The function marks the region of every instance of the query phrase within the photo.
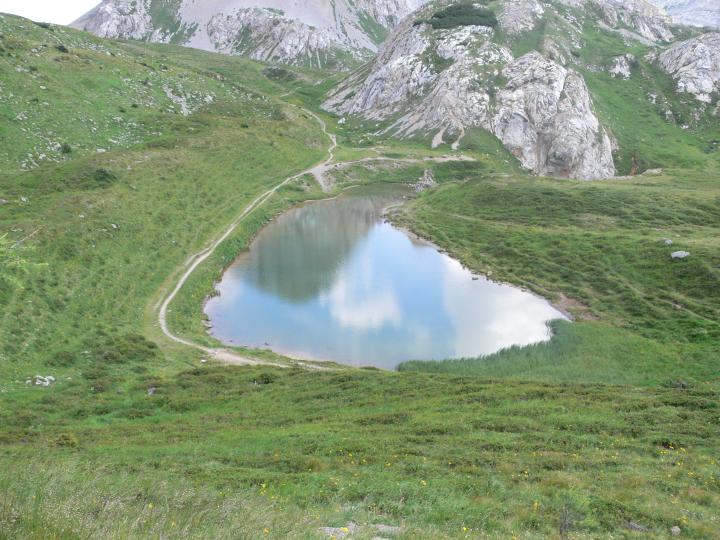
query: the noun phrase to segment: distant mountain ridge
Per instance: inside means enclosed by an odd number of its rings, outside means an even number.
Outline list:
[[[370,58],[391,30],[407,15],[422,4],[426,0],[334,0],[330,2],[319,0],[208,0],[201,2],[194,0],[104,0],[99,5],[71,25],[76,28],[88,31],[101,37],[135,39],[156,42],[176,43],[205,50],[247,56],[257,60],[275,62],[298,66],[344,68]]]
[[[665,9],[668,14],[675,23],[703,27],[720,28],[720,0],[648,0],[652,3]]]

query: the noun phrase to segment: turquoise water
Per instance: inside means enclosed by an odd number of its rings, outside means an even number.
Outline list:
[[[543,299],[518,289],[475,277],[453,259],[382,221],[383,209],[397,200],[397,196],[365,194],[309,204],[283,214],[260,233],[250,249],[229,268],[216,288],[219,294],[206,304],[212,335],[227,344],[255,348],[267,348],[295,358],[333,361],[358,366],[374,366],[393,370],[402,361],[413,359],[442,359],[483,356],[513,345],[527,345],[551,338],[547,322],[564,316]]]

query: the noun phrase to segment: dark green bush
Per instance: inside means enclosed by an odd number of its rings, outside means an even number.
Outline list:
[[[76,435],[69,433],[63,433],[58,436],[54,441],[54,445],[58,447],[75,448],[79,447],[79,441]]]
[[[491,10],[477,6],[473,4],[454,4],[434,14],[429,20],[417,21],[416,24],[428,23],[435,29],[448,29],[460,26],[485,26],[495,28],[498,24],[497,18]]]
[[[265,385],[270,384],[276,380],[276,376],[272,374],[268,373],[261,373],[255,380],[254,382],[259,385]]]
[[[105,363],[119,364],[144,362],[156,358],[159,354],[158,346],[141,335],[135,334],[127,334],[122,336],[112,336],[105,339],[101,342],[93,347],[92,354],[95,360]]]
[[[269,66],[262,70],[262,74],[269,79],[273,80],[286,81],[295,81],[298,77],[295,73],[283,67],[275,66]]]
[[[75,364],[77,357],[77,355],[68,351],[60,351],[53,357],[47,360],[47,365],[54,367],[69,367]]]
[[[113,172],[103,168],[101,168],[96,170],[93,174],[93,179],[97,185],[102,186],[109,185],[116,181],[117,181],[117,176]]]

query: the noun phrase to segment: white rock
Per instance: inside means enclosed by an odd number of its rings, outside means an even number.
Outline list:
[[[634,55],[630,54],[624,54],[614,58],[613,63],[609,70],[610,75],[615,78],[630,79],[632,66],[636,61]]]
[[[32,385],[33,381],[35,386],[49,387],[56,379],[52,376],[45,376],[37,375],[28,383]]]
[[[689,252],[685,251],[676,251],[671,254],[671,258],[674,259],[684,259],[690,256],[691,255]]]
[[[693,39],[677,43],[658,56],[659,65],[676,80],[678,91],[691,94],[699,101],[710,103],[714,93],[720,92],[720,33],[708,33]]]
[[[536,25],[544,13],[544,6],[537,0],[508,0],[503,4],[498,17],[501,27],[510,34],[516,34],[534,29]]]
[[[350,523],[345,527],[321,527],[318,529],[321,534],[331,537],[338,538],[345,538],[353,534],[359,530],[359,527],[354,523]]]

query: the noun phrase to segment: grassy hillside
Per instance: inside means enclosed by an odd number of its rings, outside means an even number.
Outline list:
[[[34,389],[5,402],[23,413],[5,418],[0,451],[0,522],[4,537],[81,537],[316,538],[320,526],[344,527],[353,521],[364,527],[355,538],[368,539],[375,535],[370,523],[404,527],[398,538],[554,538],[562,528],[573,538],[645,538],[630,523],[650,529],[661,539],[672,526],[682,526],[684,538],[716,538],[720,484],[717,457],[717,394],[705,389],[635,389],[598,385],[523,383],[500,383],[476,378],[384,373],[373,370],[319,373],[296,370],[206,367],[170,376],[138,376],[124,391],[90,395],[79,380],[54,389]],[[139,364],[130,360],[126,365],[129,372]]]
[[[720,259],[718,255],[720,225],[718,172],[716,163],[710,161],[704,171],[674,170],[661,174],[593,183],[492,175],[462,175],[412,202],[397,217],[398,221],[441,245],[471,268],[490,274],[495,279],[519,284],[555,301],[580,319],[572,325],[559,324],[557,339],[549,345],[508,351],[483,361],[405,364],[404,368],[491,376],[658,385],[680,380],[717,384],[720,347]],[[672,261],[671,252],[686,250],[692,254],[687,260]]]
[[[4,16],[0,21],[0,233],[26,263],[23,271],[0,255],[0,538],[338,538],[357,525],[353,538],[665,538],[678,525],[684,538],[718,538],[720,501],[718,381],[718,168],[710,153],[689,170],[598,184],[529,178],[515,168],[495,140],[477,131],[467,135],[464,151],[479,159],[475,164],[433,166],[440,187],[419,197],[396,218],[447,248],[469,266],[558,299],[563,292],[580,321],[558,327],[556,339],[546,346],[502,353],[494,360],[406,366],[435,373],[352,370],[315,371],[202,364],[202,353],[167,341],[157,327],[156,306],[189,257],[216,236],[260,193],[324,158],[327,142],[314,118],[277,98],[313,105],[330,82],[313,85],[323,74],[278,72],[256,63],[169,46],[102,41],[78,32]],[[220,270],[272,215],[298,201],[322,196],[309,178],[303,178],[279,191],[232,236],[186,288],[169,313],[174,330],[201,339],[200,302]],[[422,144],[382,141],[348,125],[341,130],[342,160],[380,153],[400,157],[430,154]],[[415,180],[424,167],[349,168],[340,175],[341,183]],[[693,256],[677,264],[668,261],[671,249],[688,249]],[[36,384],[36,375],[55,377],[48,387]],[[338,527],[325,536],[318,528]]]

